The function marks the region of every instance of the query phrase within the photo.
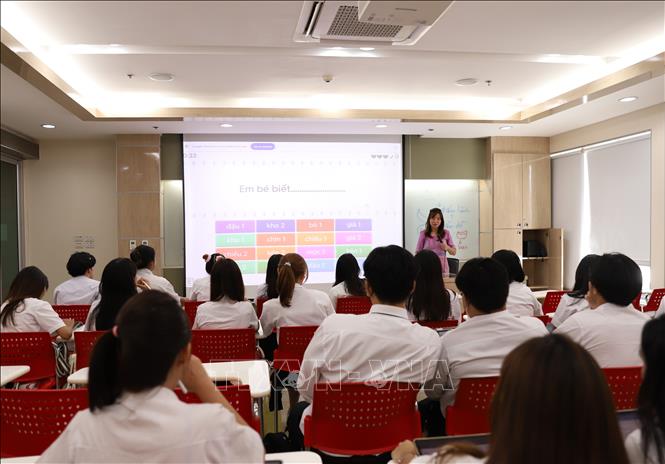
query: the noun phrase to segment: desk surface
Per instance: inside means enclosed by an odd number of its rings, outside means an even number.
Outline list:
[[[229,381],[233,383],[237,383],[249,385],[252,398],[260,398],[270,396],[270,387],[269,370],[267,362],[263,360],[249,360],[247,361],[238,361],[226,362],[206,363],[202,364],[212,381]],[[68,383],[74,385],[87,385],[88,381],[88,367],[78,370],[67,378]]]
[[[0,386],[3,386],[8,383],[22,376],[30,371],[30,367],[25,365],[19,365],[17,366],[0,366]]]

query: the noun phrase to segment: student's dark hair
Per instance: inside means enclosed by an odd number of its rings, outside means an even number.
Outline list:
[[[640,388],[638,398],[638,414],[641,426],[641,445],[645,458],[644,462],[650,462],[646,457],[651,449],[656,449],[657,463],[661,464],[665,463],[665,393],[665,344],[665,316],[662,315],[646,323],[642,331],[641,352],[645,367],[644,376]]]
[[[590,274],[589,281],[606,301],[621,306],[628,306],[637,296],[641,292],[642,284],[642,275],[639,266],[630,258],[625,255],[618,253],[611,253],[609,254],[604,254],[592,263],[590,270]]]
[[[95,330],[109,330],[115,325],[117,316],[122,306],[133,296],[137,294],[135,279],[136,279],[136,266],[133,262],[126,258],[116,258],[109,262],[105,267],[102,273],[99,289],[101,298],[99,303],[94,310],[96,311],[95,322]],[[85,328],[89,330],[90,326]]]
[[[434,321],[449,320],[451,310],[450,294],[446,291],[442,277],[442,268],[440,259],[432,250],[422,250],[415,255],[415,260],[418,270],[415,289],[409,298],[407,306],[417,320]]]
[[[605,377],[593,357],[583,348],[565,336],[553,334],[528,340],[517,347],[505,359],[501,369],[499,382],[491,403],[490,414],[491,435],[488,464],[506,463],[517,464],[585,464],[592,463],[615,464],[627,464],[628,460],[619,428],[611,395]],[[547,440],[532,440],[534,429]]]
[[[266,274],[266,278],[265,282],[267,287],[266,291],[266,295],[267,299],[277,298],[279,294],[277,286],[278,268],[280,262],[283,256],[282,254],[274,254],[270,256],[267,265]]]
[[[88,269],[90,269],[94,267],[96,263],[96,259],[92,254],[85,252],[74,252],[70,257],[67,263],[66,267],[69,274],[73,277],[84,275]]]
[[[118,316],[116,330],[105,333],[98,339],[91,354],[89,370],[89,405],[91,411],[114,404],[123,392],[139,392],[159,386],[165,382],[167,375],[177,356],[187,345],[192,337],[187,323],[185,313],[176,301],[170,295],[154,290],[147,290],[133,297],[125,303]]]
[[[130,256],[131,260],[136,264],[137,269],[147,268],[151,263],[155,261],[155,250],[151,246],[145,245],[139,245],[131,251]]]
[[[335,281],[334,286],[344,282],[348,294],[355,296],[365,296],[365,291],[363,283],[359,276],[360,272],[360,268],[357,260],[353,254],[349,253],[345,253],[339,257],[336,264]]]
[[[206,272],[210,275],[212,272],[213,267],[217,261],[221,259],[225,259],[224,255],[219,253],[214,253],[210,255],[206,254],[203,255],[203,259],[206,261],[205,268]]]
[[[599,257],[599,255],[593,254],[588,254],[579,263],[576,269],[575,276],[575,281],[573,290],[567,294],[574,298],[584,298],[588,291],[590,269],[593,264]]]
[[[221,259],[213,267],[210,279],[211,283],[211,301],[220,301],[224,296],[234,301],[245,301],[245,289],[242,274],[239,267],[235,261],[231,259]]]
[[[524,282],[525,278],[525,274],[523,270],[519,256],[514,251],[513,250],[502,250],[498,250],[492,254],[491,258],[502,264],[507,270],[509,278],[509,282]]]
[[[441,223],[436,233],[437,238],[439,242],[443,241],[445,223],[444,219],[443,214],[440,208],[432,208],[429,212],[425,228],[425,236],[430,237],[433,231],[429,221],[437,215],[439,215],[441,219]]]
[[[376,248],[370,252],[363,265],[365,277],[373,292],[381,303],[392,304],[404,302],[411,293],[417,273],[417,269],[413,255],[405,249],[396,245],[391,245]]]
[[[496,260],[488,258],[475,258],[466,262],[457,274],[455,281],[457,287],[463,295],[464,299],[475,308],[480,311],[487,314],[499,311],[505,306],[509,290],[509,286],[508,273],[505,267]]]
[[[16,310],[25,298],[35,298],[39,299],[49,286],[48,278],[40,269],[34,266],[27,266],[18,272],[10,285],[8,292],[4,301],[7,303],[0,314],[0,324],[7,327],[8,323],[14,324],[14,314]]]
[[[308,268],[305,260],[299,254],[293,253],[288,253],[281,258],[278,267],[277,287],[281,306],[290,307],[295,287],[296,281],[302,277],[306,280],[308,275]]]

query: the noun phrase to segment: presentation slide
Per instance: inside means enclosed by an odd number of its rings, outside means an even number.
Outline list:
[[[186,277],[187,288],[194,280],[205,275],[203,254],[219,252],[239,263],[246,286],[264,283],[267,261],[272,254],[298,253],[307,261],[309,272],[308,283],[333,283],[336,260],[343,253],[353,253],[361,264],[375,246],[403,243],[403,190],[402,147],[400,141],[368,142],[329,140],[300,140],[296,135],[290,139],[266,140],[184,140],[184,177]]]

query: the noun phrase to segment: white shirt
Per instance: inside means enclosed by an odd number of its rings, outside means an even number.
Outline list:
[[[268,286],[266,283],[262,283],[258,288],[257,287],[256,298],[267,297]]]
[[[506,304],[506,310],[514,314],[522,316],[536,316],[543,315],[542,310],[542,306],[528,286],[522,282],[511,282],[509,286],[509,292]]]
[[[625,446],[630,464],[658,464],[658,455],[655,443],[651,443],[648,451],[646,461],[642,448],[642,440],[641,429],[639,428],[632,432],[626,437]]]
[[[449,373],[453,389],[457,388],[460,379],[465,378],[490,377],[499,375],[503,359],[516,347],[525,341],[535,337],[545,336],[549,333],[543,323],[539,320],[531,316],[523,317],[517,316],[505,310],[494,313],[471,317],[454,329],[447,332],[440,338],[443,373],[441,378],[445,381]],[[453,403],[455,391],[445,391],[442,396],[439,390],[431,397],[440,397],[442,411],[445,416],[445,408]]]
[[[164,387],[159,387],[140,393],[125,394],[115,404],[91,413],[88,409],[78,412],[62,434],[40,457],[37,462],[67,463],[90,462],[100,463],[141,462],[181,463],[185,462],[210,463],[262,463],[264,456],[263,444],[258,434],[250,427],[237,424],[234,415],[218,404],[187,404],[179,400],[174,392]]]
[[[258,326],[258,319],[252,304],[248,301],[233,301],[226,297],[219,301],[202,303],[198,308],[192,329],[222,329],[245,328],[251,327],[257,330]]]
[[[563,294],[550,323],[556,327],[559,327],[567,319],[575,313],[589,309],[588,301],[584,298],[578,298],[572,297],[567,294]]]
[[[450,301],[450,315],[449,320],[455,320],[460,321],[461,315],[461,306],[459,297],[454,291],[450,289],[445,289],[448,293]],[[414,314],[408,309],[408,314],[409,320],[413,321],[417,320]]]
[[[210,289],[211,285],[210,280],[210,276],[206,276],[195,280],[192,285],[192,289],[190,299],[194,301],[210,301]]]
[[[345,282],[340,282],[340,283],[332,287],[327,293],[331,301],[333,307],[336,311],[337,298],[349,296],[346,286]]]
[[[54,291],[53,304],[58,305],[90,305],[96,299],[99,294],[99,286],[100,282],[83,275],[69,279],[57,286]]]
[[[329,314],[334,314],[334,310],[329,297],[325,292],[317,290],[304,288],[302,285],[296,283],[290,307],[283,307],[280,302],[279,298],[272,299],[265,302],[260,320],[264,335],[270,335],[273,329],[285,326],[318,326]]]
[[[18,306],[13,314],[14,321],[12,325],[11,319],[7,319],[7,325],[0,325],[0,332],[10,333],[25,332],[47,332],[51,335],[66,324],[63,321],[48,302],[35,298],[26,298]],[[8,302],[4,302],[0,308],[3,310]]]
[[[623,307],[610,303],[605,303],[592,310],[579,312],[568,319],[559,327],[555,331],[555,333],[567,335],[586,349],[595,359],[601,368],[641,366],[642,362],[639,353],[642,329],[644,325],[648,320],[648,316],[634,309],[631,305]]]
[[[312,402],[315,384],[321,382],[355,382],[367,380],[391,380],[423,384],[435,374],[440,346],[439,336],[436,331],[410,322],[405,309],[392,306],[374,304],[369,313],[360,315],[346,314],[336,314],[325,319],[317,330],[304,354],[297,385],[301,401]],[[311,404],[305,411],[300,425],[303,429],[304,417],[311,414]]]
[[[147,268],[137,270],[137,277],[145,280],[148,284],[151,289],[161,291],[170,295],[180,304],[180,296],[176,293],[172,284],[166,279],[164,277],[155,275],[151,270]]]

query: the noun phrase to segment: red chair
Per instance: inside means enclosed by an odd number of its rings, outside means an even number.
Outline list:
[[[453,405],[447,407],[446,412],[446,429],[447,435],[460,435],[484,433],[489,433],[490,429],[489,418],[489,409],[492,397],[498,381],[499,377],[486,377],[484,378],[466,378],[460,379]]]
[[[76,357],[76,368],[79,369],[89,366],[90,356],[93,348],[98,338],[106,332],[104,331],[81,331],[74,333],[74,337]]]
[[[284,326],[279,329],[279,341],[278,346],[274,352],[273,368],[278,371],[299,372],[304,353],[318,327],[319,326]]]
[[[383,383],[371,384],[361,383],[317,384],[314,393],[312,415],[305,418],[304,429],[304,446],[330,453],[348,455],[370,455],[384,453],[393,449],[402,441],[417,438],[421,436],[420,415],[416,406],[416,397],[420,386],[416,384],[383,381]]]
[[[252,328],[244,329],[199,330],[192,330],[192,353],[200,358],[202,362],[216,362],[227,361],[250,360],[256,359],[256,349],[255,330]]]
[[[90,309],[91,305],[53,305],[53,309],[54,309],[61,319],[72,319],[79,322],[85,323]]]
[[[348,296],[348,297],[337,298],[336,313],[341,314],[364,314],[368,313],[372,305],[370,298],[365,296]]]
[[[662,300],[665,295],[665,288],[658,289],[654,289],[650,296],[648,302],[642,310],[646,312],[653,311],[657,311]]]
[[[533,316],[539,319],[546,327],[550,322],[551,324],[552,319],[550,316],[545,315],[541,316]]]
[[[190,329],[191,329],[194,323],[198,306],[205,302],[202,301],[184,301],[184,309],[187,315],[188,320]]]
[[[260,426],[260,421],[258,417],[253,414],[253,405],[249,387],[248,385],[230,385],[217,387],[227,400],[245,421],[259,433],[261,433]],[[196,393],[189,393],[185,394],[182,390],[176,388],[175,392],[181,401],[191,404],[197,404],[202,402]]]
[[[30,371],[14,381],[18,383],[40,382],[39,388],[51,388],[55,386],[56,369],[55,354],[50,335],[45,332],[23,332],[19,333],[0,333],[0,365],[29,365]]]
[[[415,321],[414,323],[437,330],[438,329],[450,329],[454,328],[458,326],[458,320],[442,320],[440,321]]]
[[[1,422],[0,433],[0,453],[2,457],[23,456],[37,456],[43,453],[60,435],[77,412],[88,407],[88,389],[40,390],[10,390],[2,389],[0,396]]]
[[[262,314],[263,305],[267,300],[267,298],[263,297],[257,297],[256,300],[256,307],[257,317],[260,318]]]
[[[567,293],[566,291],[547,291],[542,307],[543,314],[547,314],[555,312],[563,295]]]
[[[642,368],[639,366],[635,367],[603,368],[603,372],[607,379],[608,385],[610,389],[616,409],[618,410],[633,409],[637,408],[637,399],[639,390],[642,380]]]
[[[641,291],[632,302],[633,307],[637,310],[642,311],[642,309],[640,303],[641,295]]]

